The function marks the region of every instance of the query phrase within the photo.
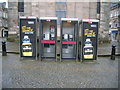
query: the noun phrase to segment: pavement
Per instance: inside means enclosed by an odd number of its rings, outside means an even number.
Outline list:
[[[119,45],[120,47],[120,42],[114,41],[112,41],[109,43],[98,44],[98,55],[111,55],[112,45],[116,45],[116,54],[119,54],[120,56],[120,49]]]
[[[41,62],[40,60],[19,60],[19,55],[17,55],[9,54],[8,56],[4,56],[0,61],[2,60],[2,88],[118,88],[118,60],[120,57],[116,57],[116,60],[110,60],[110,57],[98,57],[98,59],[96,63],[86,63],[76,62],[72,60],[60,62],[51,61],[45,60]]]

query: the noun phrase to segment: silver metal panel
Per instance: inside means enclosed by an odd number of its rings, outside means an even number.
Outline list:
[[[68,48],[67,49],[63,48],[62,51],[62,57],[65,58],[75,58],[76,51],[74,47],[75,46],[68,46]]]
[[[55,45],[50,45],[50,47],[48,48],[44,48],[43,52],[43,56],[46,57],[55,57]]]

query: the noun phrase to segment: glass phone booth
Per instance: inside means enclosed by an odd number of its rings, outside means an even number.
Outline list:
[[[60,57],[60,61],[63,59],[76,59],[77,61],[78,57],[77,59],[78,55],[77,56],[78,53],[78,48],[77,50],[78,45],[77,47],[78,43],[78,39],[77,41],[78,35],[78,18],[61,18],[61,46]]]
[[[40,56],[41,60],[44,59],[56,59],[57,58],[56,51],[57,36],[57,17],[40,17]]]

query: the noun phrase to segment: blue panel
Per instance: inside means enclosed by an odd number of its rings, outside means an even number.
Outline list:
[[[112,31],[112,33],[118,33],[118,31]]]

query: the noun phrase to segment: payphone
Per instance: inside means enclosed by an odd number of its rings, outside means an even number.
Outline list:
[[[78,44],[78,39],[77,41],[78,35],[78,18],[61,18],[61,41],[60,39],[61,43],[60,56],[60,61],[63,59],[76,59],[77,61],[78,57],[78,48],[77,50]]]
[[[21,16],[20,19],[20,24],[19,22],[20,30],[20,57],[21,57],[36,58],[36,60],[38,55],[39,55],[37,48],[38,48],[37,45],[38,47],[37,38],[37,31],[38,27],[37,29],[38,23],[38,19],[36,17],[32,16],[27,17],[23,16]]]
[[[82,26],[81,24],[82,27],[81,32],[82,36],[81,39],[82,37],[81,42],[81,51],[79,52],[80,58],[82,61],[85,60],[96,60],[97,58],[97,49],[98,35],[98,28],[99,20],[93,19],[83,19],[81,22]]]
[[[56,51],[57,37],[57,17],[40,17],[40,56],[41,60],[44,59],[56,59],[57,61],[56,57],[57,59]]]

